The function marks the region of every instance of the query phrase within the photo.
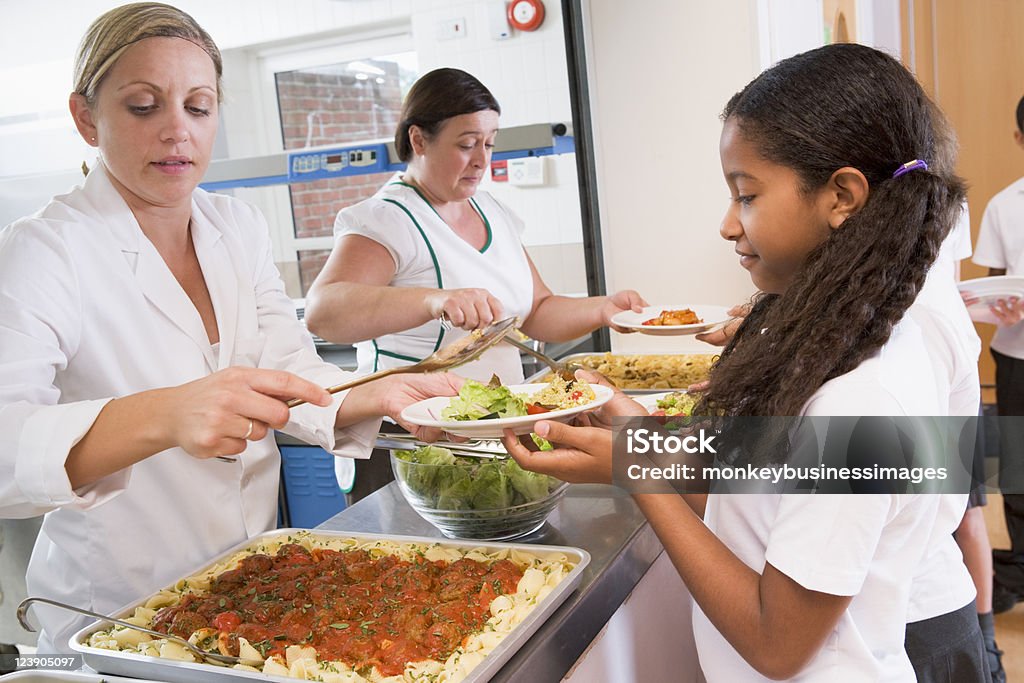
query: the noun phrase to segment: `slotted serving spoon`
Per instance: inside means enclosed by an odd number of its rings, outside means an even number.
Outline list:
[[[510,317],[490,324],[478,329],[448,345],[442,347],[426,358],[412,365],[391,368],[357,378],[342,384],[326,388],[327,393],[332,394],[377,380],[390,375],[406,373],[424,373],[450,369],[474,360],[485,351],[503,339],[519,322],[518,317]],[[307,402],[297,398],[287,402],[288,407],[295,407]]]
[[[551,370],[553,374],[560,376],[567,381],[571,381],[575,379],[575,369],[587,369],[578,363],[561,363],[534,349],[510,335],[504,337],[503,341],[513,346],[546,364]]]
[[[27,619],[27,610],[32,603],[38,602],[74,612],[127,628],[145,633],[159,639],[165,639],[180,644],[197,656],[208,661],[229,666],[240,664],[258,668],[262,668],[265,663],[261,660],[251,660],[204,650],[184,639],[177,636],[157,631],[125,621],[71,605],[40,597],[29,597],[20,603],[16,612],[18,620],[23,628],[30,632],[37,631]]]

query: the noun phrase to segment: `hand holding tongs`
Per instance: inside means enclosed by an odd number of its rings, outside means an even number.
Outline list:
[[[27,610],[32,603],[38,602],[85,615],[106,622],[145,633],[159,639],[165,639],[181,645],[202,659],[219,664],[232,666],[238,664],[250,666],[262,669],[264,662],[260,660],[251,660],[229,655],[206,651],[191,643],[187,640],[174,635],[164,633],[74,606],[41,597],[29,597],[20,603],[16,613],[21,626],[29,632],[37,631],[27,620]]]

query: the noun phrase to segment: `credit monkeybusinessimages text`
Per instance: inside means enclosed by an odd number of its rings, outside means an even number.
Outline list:
[[[633,481],[652,480],[743,480],[769,482],[777,484],[783,481],[822,480],[847,481],[900,481],[918,484],[927,481],[945,481],[948,476],[947,467],[895,467],[876,464],[861,467],[820,465],[806,466],[795,466],[788,464],[756,465],[752,464],[714,466],[673,463],[659,466],[632,464],[626,467],[626,476]],[[714,443],[715,435],[701,431],[686,436],[666,435],[660,432],[646,429],[628,429],[626,445],[628,455],[716,454]]]
[[[799,481],[803,480],[822,481],[826,480],[843,481],[899,481],[920,484],[925,481],[943,481],[947,479],[947,469],[943,467],[888,467],[877,465],[862,467],[844,467],[824,466],[794,467],[790,465],[757,466],[750,464],[737,466],[701,467],[687,464],[675,463],[670,465],[656,467],[633,464],[626,467],[626,474],[632,480],[678,480],[761,481],[777,484],[783,481]]]

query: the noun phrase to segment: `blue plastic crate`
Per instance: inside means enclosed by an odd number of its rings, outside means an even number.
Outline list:
[[[282,524],[298,528],[313,528],[344,509],[346,505],[344,494],[339,487],[334,472],[334,456],[319,447],[309,446],[281,446],[282,466],[281,484],[285,509]]]

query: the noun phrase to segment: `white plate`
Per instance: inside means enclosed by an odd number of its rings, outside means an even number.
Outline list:
[[[967,292],[980,300],[967,308],[972,320],[985,323],[998,324],[998,319],[991,311],[989,306],[996,303],[999,299],[1008,299],[1012,297],[1024,298],[1024,277],[1016,276],[992,276],[963,281],[958,283],[958,289],[962,292]]]
[[[657,402],[671,393],[677,393],[677,391],[667,391],[656,393],[640,395],[630,397],[651,413],[658,408]]]
[[[659,336],[673,336],[697,334],[729,319],[728,308],[722,306],[708,305],[695,305],[673,304],[669,305],[648,306],[639,313],[629,310],[620,312],[611,317],[611,322],[619,326],[645,334]],[[690,308],[704,322],[687,325],[642,325],[646,321],[657,317],[664,311]]]
[[[601,406],[613,396],[612,389],[599,385],[590,385],[595,393],[595,400],[582,406],[533,415],[495,419],[457,421],[441,419],[441,411],[449,405],[452,397],[437,397],[418,402],[405,408],[401,414],[403,420],[419,426],[438,428],[452,435],[474,438],[502,438],[504,429],[511,429],[517,436],[530,433],[537,422],[543,420],[551,420],[566,422],[575,415]],[[508,387],[513,393],[531,395],[549,386],[545,383],[513,385]]]

